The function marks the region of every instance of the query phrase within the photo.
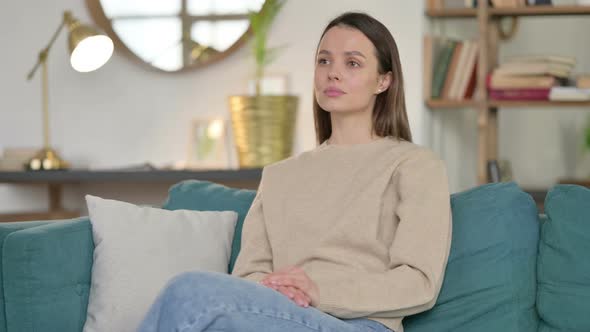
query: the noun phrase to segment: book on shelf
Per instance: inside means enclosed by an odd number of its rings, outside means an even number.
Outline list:
[[[558,84],[558,80],[552,76],[542,75],[520,76],[512,76],[499,74],[494,71],[489,75],[487,84],[489,89],[523,89],[530,88],[532,89],[549,88]]]
[[[499,100],[515,100],[513,101],[522,100],[548,100],[551,88],[541,88],[537,89],[527,88],[522,88],[520,89],[489,89],[488,91],[490,99]]]
[[[424,38],[423,78],[424,82],[423,90],[425,98],[430,99],[460,100],[472,98],[474,92],[476,83],[476,71],[477,65],[478,45],[476,41],[468,40],[457,40],[449,38],[427,35]]]
[[[457,42],[453,50],[448,69],[443,82],[442,89],[440,93],[440,98],[448,100],[450,97],[451,89],[457,80],[457,72],[460,67],[459,66],[463,64],[463,55],[466,53],[462,51],[465,44],[462,42]]]
[[[478,8],[478,0],[427,0],[426,5],[428,10],[458,9],[465,8]],[[488,6],[492,8],[513,8],[529,6],[549,6],[553,5],[552,0],[488,0]],[[578,0],[578,4],[590,4],[590,0]]]
[[[537,75],[548,75],[557,77],[566,78],[570,76],[573,66],[559,63],[547,62],[508,62],[500,65],[495,71],[498,75],[515,76],[520,75],[524,76]]]
[[[455,85],[451,87],[449,98],[455,100],[468,99],[472,97],[475,89],[477,74],[477,60],[479,47],[477,41],[471,40],[464,41],[463,57],[457,72],[456,77]]]
[[[554,101],[590,101],[590,89],[581,89],[576,87],[568,86],[559,86],[557,87],[553,87],[550,92],[549,96],[549,100]]]
[[[433,74],[434,62],[442,47],[444,40],[445,39],[426,34],[423,38],[423,92],[426,99],[430,98],[432,94],[433,80]]]
[[[565,65],[571,67],[575,66],[577,62],[576,58],[572,56],[557,55],[539,54],[528,54],[524,55],[523,54],[519,55],[514,55],[506,57],[502,62],[507,64],[518,63],[516,64],[525,63],[547,63],[552,64]]]
[[[434,98],[441,98],[442,91],[444,86],[445,79],[448,73],[449,66],[452,59],[452,56],[457,44],[457,41],[450,39],[445,39],[441,47],[440,51],[433,55],[434,59],[434,65],[432,69],[426,69],[428,70],[432,70],[433,74],[432,84],[432,88],[431,96]]]

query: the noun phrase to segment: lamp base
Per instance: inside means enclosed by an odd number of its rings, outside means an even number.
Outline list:
[[[48,170],[63,170],[69,168],[69,163],[60,158],[56,151],[51,148],[44,148],[37,152],[35,156],[27,162],[26,166],[27,170],[33,171]]]

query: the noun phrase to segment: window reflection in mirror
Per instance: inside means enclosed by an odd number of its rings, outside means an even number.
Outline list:
[[[173,72],[210,63],[220,59],[241,45],[249,26],[248,11],[260,11],[266,0],[96,0],[87,0],[93,15],[100,25],[122,43],[127,49],[144,62],[161,70]]]

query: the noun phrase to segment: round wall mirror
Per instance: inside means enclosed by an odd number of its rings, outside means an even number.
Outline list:
[[[168,72],[177,72],[202,66],[220,60],[238,48],[246,39],[249,26],[248,12],[253,11],[261,11],[265,0],[127,0],[85,0],[94,20],[114,41],[117,49],[122,49],[143,63],[160,70]]]

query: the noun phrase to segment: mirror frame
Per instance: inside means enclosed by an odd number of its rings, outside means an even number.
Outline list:
[[[209,59],[190,66],[182,67],[181,69],[173,71],[169,71],[158,68],[147,62],[142,59],[131,50],[127,46],[119,37],[112,27],[109,19],[104,12],[102,5],[99,0],[86,0],[86,6],[95,24],[103,30],[113,41],[116,50],[121,51],[127,57],[140,64],[144,67],[154,71],[171,74],[187,72],[204,67],[222,60],[230,55],[243,46],[244,43],[251,37],[252,33],[250,26],[234,44],[224,51],[210,57]],[[265,1],[262,6],[261,11],[265,9],[267,2]]]

